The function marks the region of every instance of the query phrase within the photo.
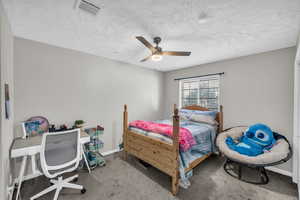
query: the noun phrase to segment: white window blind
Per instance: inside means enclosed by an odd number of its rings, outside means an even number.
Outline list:
[[[197,105],[208,108],[208,109],[213,110],[218,110],[219,106],[220,81],[220,76],[212,75],[214,76],[208,76],[199,78],[195,78],[180,80],[180,103],[181,107],[192,105]]]

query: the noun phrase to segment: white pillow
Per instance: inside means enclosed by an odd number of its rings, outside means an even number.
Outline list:
[[[206,115],[193,114],[190,116],[190,120],[196,122],[206,123],[212,125],[218,125],[218,122],[211,117],[212,116]]]
[[[190,120],[190,116],[192,115],[193,111],[193,110],[184,109],[180,109],[179,111],[179,115],[181,120]]]

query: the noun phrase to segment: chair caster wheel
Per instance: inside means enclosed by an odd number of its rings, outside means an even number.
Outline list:
[[[81,191],[82,194],[86,193],[86,189],[84,187]]]
[[[76,178],[72,181],[76,183],[78,180],[78,178]]]

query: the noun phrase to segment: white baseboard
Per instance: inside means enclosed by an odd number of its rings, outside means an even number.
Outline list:
[[[281,169],[278,168],[273,166],[269,166],[271,167],[266,167],[267,170],[277,173],[287,176],[292,177],[292,173],[288,171]]]
[[[115,149],[101,153],[103,156],[107,156],[118,152],[121,150],[119,149]]]

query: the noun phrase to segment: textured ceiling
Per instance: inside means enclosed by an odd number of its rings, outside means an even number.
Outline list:
[[[13,31],[16,36],[76,50],[154,69],[165,71],[177,69],[225,59],[258,53],[292,46],[296,45],[296,41],[300,25],[300,0],[294,0],[170,0],[93,0],[99,2],[101,9],[97,16],[78,10],[74,9],[75,0],[3,0],[9,18],[12,24]],[[191,57],[166,57],[160,62],[149,61],[142,63],[138,61],[151,53],[133,37],[139,34],[151,41],[154,36],[162,36],[161,47],[166,50],[182,50],[192,51]],[[205,23],[199,19],[203,12],[208,16]]]

